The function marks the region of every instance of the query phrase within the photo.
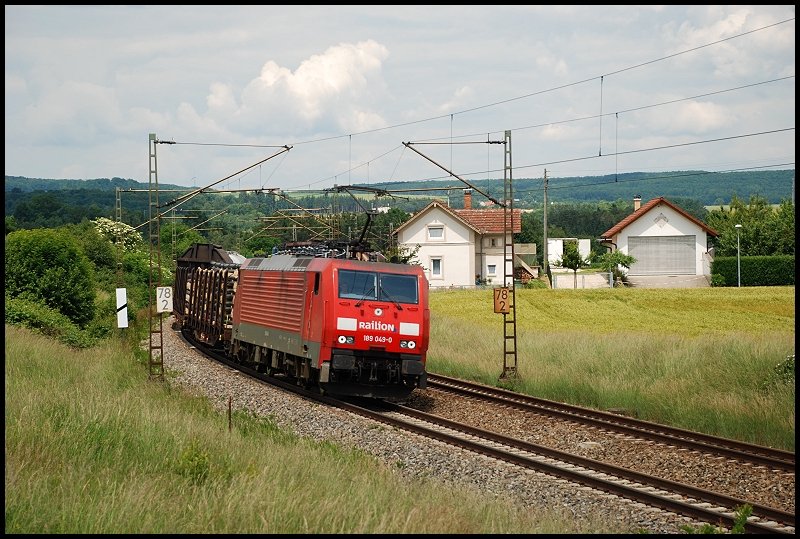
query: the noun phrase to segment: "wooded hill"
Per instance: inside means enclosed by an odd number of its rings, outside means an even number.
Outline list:
[[[777,204],[786,199],[791,199],[793,193],[794,169],[782,170],[730,172],[680,171],[652,173],[639,172],[614,175],[554,178],[548,179],[548,200],[556,202],[590,202],[627,200],[637,193],[644,200],[660,196],[668,198],[691,198],[706,206],[727,204],[734,195],[743,200],[755,195],[762,197],[772,204]],[[25,200],[20,195],[37,191],[76,190],[113,192],[118,187],[124,189],[148,189],[148,183],[124,178],[78,179],[43,179],[5,175],[6,215],[9,214],[9,192],[16,201]],[[513,188],[520,207],[531,207],[542,203],[543,178],[515,178]],[[433,189],[447,187],[468,187],[458,179],[372,183],[368,187],[392,191],[410,189],[422,193],[421,189]],[[503,198],[503,179],[467,179],[475,187],[496,198]],[[160,189],[190,189],[185,186],[159,184]],[[439,191],[439,196],[447,191]]]
[[[643,203],[652,198],[663,196],[676,203],[710,207],[726,206],[735,197],[745,201],[756,195],[771,204],[793,199],[794,169],[785,170],[726,172],[683,171],[555,178],[548,179],[548,205],[622,202],[630,204],[635,195],[641,196]],[[62,224],[100,217],[115,218],[116,189],[148,190],[148,183],[124,178],[76,179],[42,179],[6,175],[5,180],[5,216],[14,216],[18,226],[25,228],[58,226]],[[231,203],[247,205],[258,215],[267,216],[282,208],[315,208],[329,213],[348,212],[364,213],[364,207],[390,206],[408,213],[418,210],[435,198],[447,200],[453,208],[463,207],[463,189],[468,186],[454,177],[446,180],[372,183],[367,187],[393,192],[395,196],[377,198],[369,192],[358,192],[359,201],[346,192],[333,196],[322,191],[286,190],[285,194],[290,200],[264,194],[242,193],[217,197],[212,203],[207,195],[201,195],[183,207],[223,208]],[[515,178],[513,182],[514,206],[520,209],[541,209],[543,200],[543,178]],[[134,226],[146,221],[149,209],[147,192],[123,194],[123,221]],[[467,179],[475,188],[498,200],[504,197],[503,179]],[[165,193],[171,189],[192,189],[185,186],[159,184],[161,204],[174,199],[175,193]],[[475,191],[472,198],[472,207],[478,207],[488,198]]]

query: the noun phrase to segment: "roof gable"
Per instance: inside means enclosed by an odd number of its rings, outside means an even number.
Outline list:
[[[663,197],[659,197],[651,200],[644,204],[638,209],[623,219],[600,236],[600,241],[607,241],[654,208],[661,204],[665,204],[683,216],[703,229],[706,233],[716,237],[720,235],[714,230],[701,221],[669,201]]]
[[[397,234],[409,226],[410,224],[419,220],[425,215],[430,213],[435,209],[439,209],[450,215],[456,220],[476,232],[479,232],[473,225],[460,217],[455,211],[445,204],[437,200],[435,200],[426,206],[413,215],[405,222],[393,231],[392,234]]]

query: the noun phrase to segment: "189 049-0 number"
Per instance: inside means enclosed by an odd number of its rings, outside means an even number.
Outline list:
[[[364,342],[372,342],[385,343],[392,344],[392,337],[390,336],[368,335],[364,335]]]

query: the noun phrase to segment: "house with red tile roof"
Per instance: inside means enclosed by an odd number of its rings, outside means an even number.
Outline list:
[[[642,205],[641,198],[637,196],[634,200],[634,211],[604,233],[598,241],[612,251],[619,251],[634,257],[636,261],[627,272],[629,276],[680,275],[702,275],[710,277],[710,269],[713,258],[713,250],[710,246],[710,237],[718,237],[718,233],[701,221],[663,197],[655,198]]]
[[[505,210],[501,208],[487,209],[472,209],[471,204],[471,194],[465,189],[465,209],[455,209],[440,201],[434,201],[416,213],[393,232],[397,238],[397,243],[410,251],[420,246],[416,257],[424,268],[431,288],[475,286],[477,278],[489,283],[502,284],[505,276],[504,266],[505,250]],[[521,210],[512,210],[513,233],[521,232]],[[525,263],[520,260],[514,267]]]

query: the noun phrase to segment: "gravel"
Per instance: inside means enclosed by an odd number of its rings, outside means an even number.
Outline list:
[[[722,494],[794,513],[795,501],[795,477],[793,473],[740,463],[729,459],[645,440],[614,432],[518,410],[456,395],[446,392],[429,390],[424,395],[414,397],[407,405],[426,412],[537,444],[644,473],[695,486]]]

